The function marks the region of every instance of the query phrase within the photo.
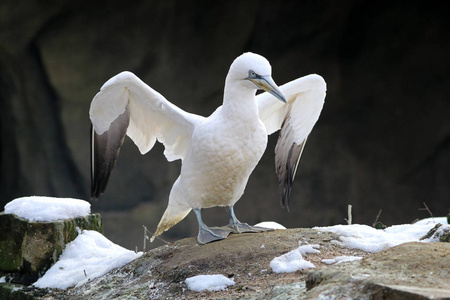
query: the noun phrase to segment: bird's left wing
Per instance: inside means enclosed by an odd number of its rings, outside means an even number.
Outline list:
[[[92,123],[91,154],[92,197],[97,198],[103,193],[125,137],[126,134],[132,139],[143,155],[153,147],[157,139],[166,147],[164,153],[169,162],[184,157],[190,145],[190,138],[196,124],[201,121],[203,117],[188,113],[169,102],[160,94],[147,85],[131,72],[123,72],[109,79],[101,88],[92,101],[89,114]]]
[[[281,196],[281,204],[289,210],[289,196],[300,158],[308,136],[319,117],[323,106],[326,92],[326,84],[323,78],[317,74],[313,74],[296,79],[281,86],[280,89],[287,98],[287,104],[275,100],[272,95],[266,92],[261,94],[256,97],[259,110],[259,116],[264,124],[269,135],[280,129],[281,129],[275,150],[275,154],[276,172],[278,177]]]

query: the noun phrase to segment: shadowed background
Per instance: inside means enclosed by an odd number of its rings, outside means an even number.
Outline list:
[[[16,197],[35,195],[89,199],[89,105],[93,97],[106,80],[125,69],[131,71],[173,103],[187,111],[207,116],[221,104],[224,81],[231,62],[245,51],[256,52],[266,57],[272,64],[274,81],[279,85],[304,75],[315,73],[322,75],[329,85],[323,112],[307,143],[292,192],[290,214],[280,207],[274,163],[274,151],[277,135],[271,137],[265,155],[251,176],[245,194],[235,207],[239,220],[252,224],[266,220],[276,221],[288,227],[303,227],[344,223],[348,204],[353,204],[353,222],[372,225],[381,208],[380,221],[388,225],[409,222],[428,216],[428,212],[419,210],[425,202],[434,215],[446,215],[450,206],[450,103],[448,95],[450,87],[450,21],[446,2],[413,2],[403,5],[386,1],[58,1],[2,1],[0,5],[0,111],[1,120],[0,201],[2,206]],[[107,189],[100,201],[92,204],[92,211],[101,212],[105,222],[105,236],[127,248],[142,247],[143,225],[154,231],[167,203],[169,191],[179,172],[180,162],[168,163],[163,156],[163,147],[158,143],[147,156],[141,156],[131,140],[127,138]],[[162,236],[166,241],[197,234],[197,223],[191,213],[186,219]],[[218,208],[205,215],[205,222],[210,225],[221,225],[227,221],[225,210]]]

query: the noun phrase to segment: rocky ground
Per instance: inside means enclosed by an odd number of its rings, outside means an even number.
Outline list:
[[[247,234],[233,235],[222,241],[200,246],[194,238],[183,239],[149,251],[143,256],[129,264],[92,281],[84,286],[63,291],[49,290],[31,290],[26,293],[41,299],[210,299],[313,299],[323,297],[330,299],[362,298],[371,299],[448,299],[450,295],[450,243],[408,243],[374,254],[343,247],[338,244],[339,237],[330,233],[322,233],[312,229],[290,229],[256,234]],[[298,247],[299,241],[303,244],[320,244],[320,253],[305,255],[305,259],[311,261],[317,268],[286,274],[278,274],[273,272],[269,264],[272,259]],[[188,290],[184,280],[189,277],[202,274],[222,274],[234,279],[236,284],[223,291],[198,293]],[[364,256],[363,260],[331,265],[324,264],[322,260],[342,255],[350,256]]]

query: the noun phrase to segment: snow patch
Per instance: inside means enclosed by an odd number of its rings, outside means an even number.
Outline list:
[[[276,229],[285,229],[287,228],[276,222],[270,221],[266,221],[256,224],[255,226],[267,228]]]
[[[141,256],[142,252],[136,253],[113,243],[96,231],[83,230],[77,238],[66,246],[58,261],[36,282],[33,285],[39,288],[52,288],[65,289],[72,286],[80,286],[95,278],[100,277],[115,268],[122,266]]]
[[[26,197],[18,198],[5,205],[5,214],[13,214],[19,217],[24,218],[30,221],[37,221],[46,222],[64,219],[68,219],[90,215],[90,204],[83,200],[68,198],[59,198],[35,196]]]
[[[356,261],[356,260],[360,260],[364,257],[356,256],[337,256],[337,257],[330,259],[322,259],[322,263],[323,262],[327,264],[332,264],[337,263],[337,264],[345,262]]]
[[[375,253],[400,244],[410,242],[419,242],[421,237],[422,237],[431,229],[436,225],[436,221],[442,224],[447,224],[446,218],[429,218],[412,224],[396,225],[383,229],[378,229],[365,225],[354,224],[352,225],[338,225],[326,227],[313,227],[317,230],[327,232],[332,232],[338,234],[345,246],[354,249],[359,249],[368,252]],[[431,238],[424,241],[434,241]],[[445,226],[441,226],[441,228],[445,228]]]
[[[437,228],[436,230],[430,237],[423,240],[421,241],[426,242],[440,242],[440,238],[445,234],[449,234],[450,232],[450,225],[446,224],[444,224]]]
[[[300,270],[311,268],[315,268],[315,265],[308,261],[304,259],[302,255],[309,253],[320,253],[319,248],[321,246],[314,244],[308,245],[299,246],[298,248],[278,257],[276,257],[270,262],[270,266],[274,272],[279,273],[291,273]]]
[[[422,219],[414,223],[415,225],[420,224],[438,224],[436,223],[444,224],[448,224],[447,217],[432,217],[428,218]]]
[[[200,292],[207,290],[210,291],[218,291],[227,289],[228,286],[235,284],[234,280],[224,276],[220,274],[215,274],[213,275],[199,275],[187,278],[186,278],[185,282],[187,285],[189,290]]]

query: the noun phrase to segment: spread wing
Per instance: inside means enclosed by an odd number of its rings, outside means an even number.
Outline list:
[[[122,72],[107,81],[93,99],[90,108],[90,118],[92,123],[91,150],[91,198],[98,198],[104,191],[126,134],[132,139],[142,154],[147,153],[154,145],[157,140],[163,143],[165,147],[164,154],[169,161],[183,159],[190,145],[191,137],[195,125],[203,119],[203,117],[188,113],[182,110],[168,101],[160,94],[147,85],[131,72]]]
[[[281,204],[289,210],[289,196],[300,158],[308,136],[319,117],[323,106],[326,92],[326,84],[323,78],[314,74],[302,77],[281,86],[280,89],[287,98],[287,104],[275,100],[271,94],[263,93],[257,96],[257,100],[260,118],[265,125],[269,135],[281,128],[275,150],[275,155],[276,171],[279,182],[279,187],[281,194]]]

